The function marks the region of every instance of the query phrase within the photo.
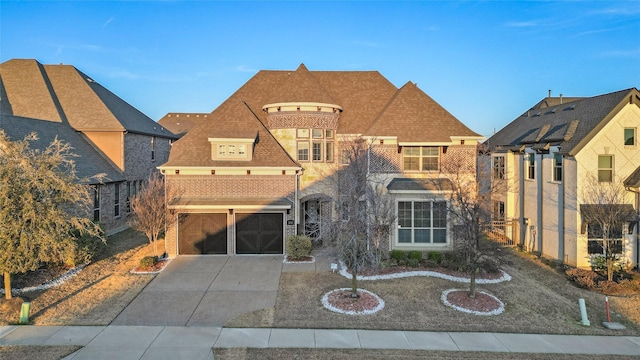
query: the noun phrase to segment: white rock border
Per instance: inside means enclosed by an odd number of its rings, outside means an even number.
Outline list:
[[[357,311],[347,311],[337,308],[333,306],[329,303],[329,296],[333,293],[339,291],[351,291],[351,288],[338,288],[325,293],[321,300],[324,307],[329,310],[335,312],[348,315],[368,315],[376,313],[384,308],[385,302],[377,295],[369,291],[364,289],[358,288],[357,291],[361,292],[366,293],[376,298],[378,302],[378,306],[373,309],[369,310]]]
[[[475,291],[488,296],[494,299],[500,304],[498,309],[486,312],[476,311],[460,307],[450,303],[447,299],[448,294],[455,291],[464,291],[468,292],[468,289],[451,289],[445,290],[442,294],[441,299],[444,304],[459,311],[476,315],[487,316],[498,315],[504,312],[504,304],[501,300],[494,296],[488,293],[481,291]]]
[[[71,269],[62,275],[55,279],[49,281],[37,286],[34,286],[17,289],[12,288],[11,292],[16,295],[29,292],[45,290],[54,287],[58,286],[62,284],[79,273],[87,264],[83,264]],[[5,289],[0,287],[0,293],[5,295]]]
[[[357,280],[379,280],[403,278],[409,277],[422,276],[434,277],[461,283],[470,283],[470,279],[465,277],[458,277],[434,271],[408,271],[406,272],[402,272],[390,274],[366,276],[357,275]],[[495,279],[476,279],[476,284],[493,284],[512,280],[512,277],[504,271],[500,270],[502,277]],[[348,271],[344,263],[341,263],[341,267],[340,274],[346,278],[351,279],[352,275]]]
[[[159,270],[155,271],[135,271],[135,267],[129,271],[131,272],[129,273],[136,275],[155,274],[157,274],[164,270],[173,259],[174,258],[168,258],[164,259],[158,261],[162,261],[167,263]]]
[[[287,255],[285,255],[283,260],[283,264],[306,264],[315,263],[315,258],[314,256],[310,256],[311,258],[311,260],[303,261],[289,261]]]

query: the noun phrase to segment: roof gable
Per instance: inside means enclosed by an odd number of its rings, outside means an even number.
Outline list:
[[[304,102],[313,102],[329,104],[337,104],[334,100],[302,63],[295,72],[287,72],[286,78],[275,88],[272,91],[267,104],[281,103]]]
[[[230,167],[236,166],[245,167],[300,167],[281,146],[263,124],[253,111],[245,102],[235,99],[224,103],[210,114],[207,121],[199,123],[189,132],[173,145],[168,162],[162,166],[168,167],[175,166]],[[252,160],[248,162],[227,160],[220,161],[212,160],[210,138],[245,138],[249,136],[255,137]]]
[[[0,64],[0,99],[3,113],[21,117],[61,122],[62,120],[51,93],[51,85],[41,64],[35,60],[29,59],[13,59]]]
[[[485,142],[489,147],[490,151],[498,151],[502,149],[509,149],[531,144],[544,145],[548,144],[560,147],[560,153],[574,155],[591,139],[625,106],[630,103],[640,106],[640,94],[637,89],[631,88],[610,93],[563,103],[549,108],[545,111],[528,111],[504,127]]]
[[[365,132],[366,135],[377,136],[397,136],[399,142],[451,142],[451,136],[469,136],[478,137],[479,135],[472,131],[415,85],[414,83],[409,82],[399,89],[380,114],[375,120],[374,124]]]

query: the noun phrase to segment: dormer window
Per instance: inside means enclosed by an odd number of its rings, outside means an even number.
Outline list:
[[[252,160],[252,156],[254,140],[256,138],[209,138],[212,148],[212,160],[221,161],[248,161]]]

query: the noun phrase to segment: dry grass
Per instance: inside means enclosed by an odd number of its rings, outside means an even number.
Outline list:
[[[294,348],[290,349],[272,348],[261,349],[251,348],[236,348],[228,349],[214,348],[215,359],[224,360],[269,360],[290,359],[323,360],[341,359],[358,360],[406,359],[411,360],[425,359],[468,360],[574,360],[616,360],[637,359],[636,357],[628,356],[596,355],[542,354],[514,353],[465,352],[429,351],[401,350],[359,349],[304,349]]]
[[[272,322],[269,326],[284,328],[344,328],[437,331],[469,331],[562,334],[617,335],[639,335],[639,322],[625,311],[637,311],[638,305],[637,299],[617,299],[612,304],[614,311],[625,316],[614,316],[613,320],[624,324],[629,329],[622,331],[608,330],[600,324],[606,320],[604,296],[575,286],[568,281],[565,276],[553,270],[536,259],[516,251],[504,250],[499,257],[505,271],[513,277],[513,281],[496,284],[479,285],[479,289],[495,295],[505,303],[505,313],[495,316],[480,316],[463,313],[445,306],[440,299],[442,292],[451,288],[462,288],[468,285],[432,278],[418,277],[392,280],[360,281],[358,286],[373,292],[382,297],[386,304],[383,310],[373,315],[357,316],[344,315],[325,310],[320,301],[323,294],[336,288],[349,287],[349,280],[337,274],[327,273],[282,273],[280,285]],[[255,322],[260,316],[243,316],[226,323],[231,327],[259,327],[268,321]],[[580,325],[579,298],[585,298],[591,326],[587,327]],[[627,304],[619,307],[618,300]]]
[[[108,325],[135,297],[153,277],[153,275],[135,275],[130,273],[131,269],[135,267],[143,256],[152,254],[152,249],[144,235],[132,230],[126,230],[109,238],[105,251],[92,263],[87,266],[70,280],[59,286],[43,291],[27,293],[20,296],[31,302],[31,325]],[[0,317],[0,324],[16,323],[20,313],[8,312],[1,312]],[[158,244],[159,249],[163,248],[163,244]]]
[[[50,360],[56,360],[61,359],[77,350],[81,348],[80,346],[39,346],[15,345],[13,346],[0,346],[0,358],[4,360],[22,360],[27,359]]]

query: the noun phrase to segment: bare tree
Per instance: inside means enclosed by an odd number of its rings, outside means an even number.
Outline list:
[[[612,282],[615,265],[621,258],[621,245],[623,229],[625,223],[636,218],[632,208],[626,200],[629,194],[619,179],[613,179],[609,182],[600,182],[593,175],[585,179],[585,184],[581,190],[581,199],[583,204],[581,208],[582,214],[588,224],[588,241],[601,249],[606,265],[608,280]]]
[[[162,177],[155,171],[143,185],[141,191],[131,199],[131,207],[133,211],[130,221],[130,226],[135,229],[144,233],[154,248],[154,255],[158,257],[157,241],[160,235],[165,229],[165,224],[173,218],[168,215],[165,199],[165,185]]]
[[[445,194],[448,194],[449,201],[448,210],[452,218],[454,243],[454,247],[468,266],[468,272],[470,276],[470,287],[469,296],[474,299],[476,292],[476,277],[479,269],[478,264],[483,255],[480,247],[481,241],[485,237],[482,223],[488,221],[489,215],[487,208],[487,198],[491,196],[491,191],[483,191],[477,177],[481,177],[482,171],[470,171],[457,162],[450,162],[444,169],[451,181],[449,189],[443,189]],[[479,169],[485,169],[485,166],[480,166]],[[482,157],[479,159],[487,159]]]
[[[393,203],[388,197],[383,194],[385,190],[382,184],[370,170],[371,143],[363,138],[359,137],[342,142],[342,166],[333,175],[335,191],[338,197],[338,219],[333,223],[332,230],[337,241],[338,256],[345,264],[352,274],[352,297],[357,297],[357,273],[367,267],[378,265],[383,251],[384,240],[388,239],[390,227],[394,220]]]
[[[57,262],[74,256],[77,249],[77,242],[80,236],[88,235],[99,241],[105,241],[101,228],[87,217],[92,199],[87,179],[79,179],[76,175],[74,154],[70,145],[57,138],[43,150],[33,149],[29,146],[38,139],[34,132],[23,140],[11,141],[0,128],[0,272],[4,275],[5,299],[11,299],[11,274],[20,273],[36,269],[44,263]]]

